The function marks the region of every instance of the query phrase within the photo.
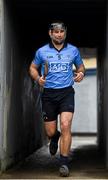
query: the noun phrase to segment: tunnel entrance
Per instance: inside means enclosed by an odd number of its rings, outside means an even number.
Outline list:
[[[10,3],[6,2],[8,9],[10,9],[11,19],[13,22],[13,27],[20,42],[20,46],[22,45],[24,53],[28,55],[33,53],[33,55],[36,48],[37,48],[46,42],[48,42],[48,35],[47,33],[49,24],[52,20],[56,19],[60,19],[64,21],[67,25],[68,31],[68,35],[67,39],[71,42],[79,47],[89,47],[98,48],[99,45],[103,39],[103,34],[105,30],[106,5],[104,1],[98,1],[94,0],[93,2],[84,0],[81,1],[77,0],[78,1],[71,0],[65,1],[67,0],[58,0],[60,1],[52,0],[53,1],[45,0],[36,1],[32,0],[33,1],[27,0],[28,1],[14,0],[16,1],[11,0]]]
[[[41,134],[42,122],[36,120],[34,124],[32,124],[33,120],[37,117],[37,119],[41,119],[41,115],[38,113],[42,110],[38,109],[36,110],[36,114],[31,114],[33,111],[32,99],[34,96],[31,92],[32,89],[27,87],[33,87],[28,85],[28,80],[31,82],[28,76],[28,67],[34,56],[35,50],[41,46],[48,42],[48,29],[49,23],[53,20],[58,19],[62,20],[67,24],[68,32],[67,38],[68,42],[73,44],[80,48],[96,48],[98,52],[97,59],[97,63],[99,71],[98,76],[101,71],[100,64],[101,66],[101,59],[98,55],[103,56],[104,52],[105,39],[106,27],[106,1],[96,0],[92,1],[88,0],[51,0],[53,1],[45,0],[4,0],[4,41],[4,57],[6,64],[6,77],[7,89],[10,93],[7,99],[8,106],[11,101],[10,113],[6,112],[9,120],[7,124],[4,125],[7,131],[7,135],[4,140],[6,153],[9,157],[14,157],[15,161],[18,159],[21,159],[29,154],[41,146],[40,136],[42,140],[43,138]],[[100,132],[99,138],[99,142],[102,148],[103,142]],[[40,103],[39,98],[35,96],[36,100],[36,108]],[[99,126],[98,130],[102,129],[101,128],[101,122],[98,122]],[[41,127],[35,132],[35,127]],[[35,89],[35,93],[39,94],[38,93],[38,89]],[[30,92],[31,97],[27,96]],[[19,138],[19,136],[19,129],[21,134]],[[31,130],[34,133],[31,136]],[[9,160],[7,164],[12,163]],[[13,91],[14,88],[17,91]],[[29,89],[27,93],[26,89]],[[14,96],[10,96],[11,93]],[[19,144],[17,145],[17,139]],[[25,97],[22,95],[26,94]]]

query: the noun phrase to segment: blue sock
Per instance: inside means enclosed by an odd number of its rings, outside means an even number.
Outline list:
[[[63,165],[67,165],[68,167],[68,156],[64,156],[60,154],[60,164]]]

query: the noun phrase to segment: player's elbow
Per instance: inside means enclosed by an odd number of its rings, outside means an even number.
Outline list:
[[[32,73],[32,68],[30,64],[29,71],[30,76]]]
[[[31,77],[33,77],[35,69],[34,68],[32,65],[32,63],[29,68],[29,73]]]

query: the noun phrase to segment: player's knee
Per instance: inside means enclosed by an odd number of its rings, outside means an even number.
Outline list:
[[[47,129],[46,132],[48,137],[50,138],[54,136],[56,130],[54,129]]]
[[[70,127],[70,122],[69,124],[66,120],[65,122],[62,122],[61,125],[61,131],[64,132],[68,131],[69,133]]]

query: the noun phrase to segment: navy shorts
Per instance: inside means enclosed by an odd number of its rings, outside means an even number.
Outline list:
[[[50,121],[57,120],[57,116],[62,112],[72,112],[73,114],[74,110],[74,96],[75,92],[73,87],[65,87],[67,88],[56,89],[52,89],[46,88],[43,90],[42,97],[42,103],[43,117],[45,121]]]

